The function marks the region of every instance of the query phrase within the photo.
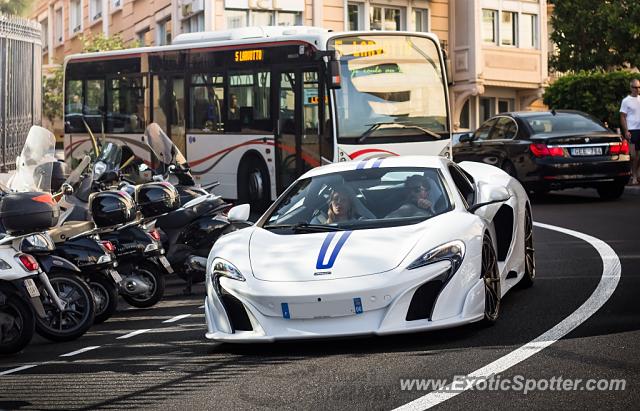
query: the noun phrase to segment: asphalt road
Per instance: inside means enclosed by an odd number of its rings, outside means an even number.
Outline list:
[[[241,409],[261,407],[279,409],[391,409],[405,404],[429,392],[401,390],[401,379],[452,378],[466,375],[502,357],[549,330],[577,309],[596,290],[604,265],[596,250],[583,240],[543,228],[534,229],[538,276],[534,288],[513,290],[505,297],[499,322],[490,328],[475,325],[448,330],[399,336],[247,346],[214,344],[204,340],[203,287],[196,287],[192,296],[182,296],[182,284],[176,280],[169,283],[166,299],[150,310],[131,309],[122,301],[118,314],[74,343],[53,344],[37,337],[23,353],[0,358],[0,372],[26,365],[36,366],[0,377],[0,409],[122,409],[126,408],[163,409]],[[630,191],[617,202],[600,202],[590,190],[573,190],[534,200],[534,221],[573,229],[600,238],[612,247],[622,262],[622,277],[612,297],[597,313],[560,340],[500,374],[499,378],[551,379],[626,379],[624,391],[513,391],[470,390],[440,404],[441,408],[511,409],[516,408],[541,409],[636,409],[640,401],[640,274],[640,193]],[[148,330],[127,338],[118,338],[139,330]],[[60,356],[92,347],[98,347],[69,356]]]

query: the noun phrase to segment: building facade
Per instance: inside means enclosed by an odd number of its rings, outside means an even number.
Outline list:
[[[221,30],[254,25],[314,25],[337,31],[350,30],[401,30],[436,33],[449,57],[449,75],[454,129],[474,129],[485,119],[500,111],[525,109],[540,98],[547,79],[547,35],[546,0],[252,0],[41,0],[34,5],[30,16],[43,26],[43,65],[60,64],[66,55],[81,51],[80,35],[90,33],[108,36],[118,34],[127,42],[137,42],[142,45],[168,45],[176,35],[188,32]]]

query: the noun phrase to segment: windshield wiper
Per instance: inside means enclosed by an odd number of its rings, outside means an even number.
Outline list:
[[[406,125],[401,123],[393,122],[383,122],[379,123],[371,124],[369,129],[364,132],[358,139],[358,143],[361,143],[374,133],[376,131],[380,129],[384,126],[390,126],[385,128],[414,129],[418,130],[427,135],[439,140],[442,137],[438,134],[425,128],[414,125]]]
[[[262,227],[265,229],[290,229],[296,232],[319,232],[338,231],[342,231],[345,229],[335,226],[326,225],[318,224],[311,224],[302,222],[295,224],[282,224],[266,225]]]

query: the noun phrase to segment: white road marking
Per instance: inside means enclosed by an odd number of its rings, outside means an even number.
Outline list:
[[[171,323],[176,322],[180,320],[191,316],[193,314],[182,314],[166,320],[162,322],[165,323]]]
[[[26,365],[15,368],[0,372],[0,376],[7,375],[18,372],[28,369],[38,366],[38,364],[29,364],[31,365]]]
[[[141,329],[127,334],[116,338],[119,339],[127,339],[135,336],[141,334],[145,333],[151,330],[152,329]]]
[[[90,346],[72,352],[60,355],[60,357],[69,357],[74,356],[78,354],[93,350],[98,348],[101,346]]]
[[[597,250],[603,262],[603,270],[600,282],[592,294],[580,307],[558,324],[535,339],[493,362],[469,374],[468,383],[465,387],[457,387],[455,392],[450,385],[439,391],[433,391],[396,409],[405,411],[412,410],[425,410],[441,403],[473,387],[477,382],[499,373],[503,372],[536,354],[568,334],[589,318],[603,306],[613,294],[619,282],[621,273],[621,263],[615,251],[605,242],[596,238],[583,233],[551,225],[540,223],[534,223],[535,226],[555,231],[576,237],[587,242]]]

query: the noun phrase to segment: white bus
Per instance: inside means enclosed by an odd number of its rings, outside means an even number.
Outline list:
[[[92,149],[85,122],[97,136],[104,132],[106,138],[142,148],[144,128],[152,122],[158,123],[185,155],[197,182],[206,185],[218,180],[217,195],[261,206],[274,199],[296,178],[310,168],[330,162],[354,160],[361,161],[363,167],[375,166],[375,158],[405,154],[450,155],[450,118],[445,64],[437,37],[432,34],[400,32],[334,32],[312,27],[252,27],[219,32],[190,33],[177,36],[172,45],[73,55],[65,59],[65,155],[68,159],[81,157]]]

